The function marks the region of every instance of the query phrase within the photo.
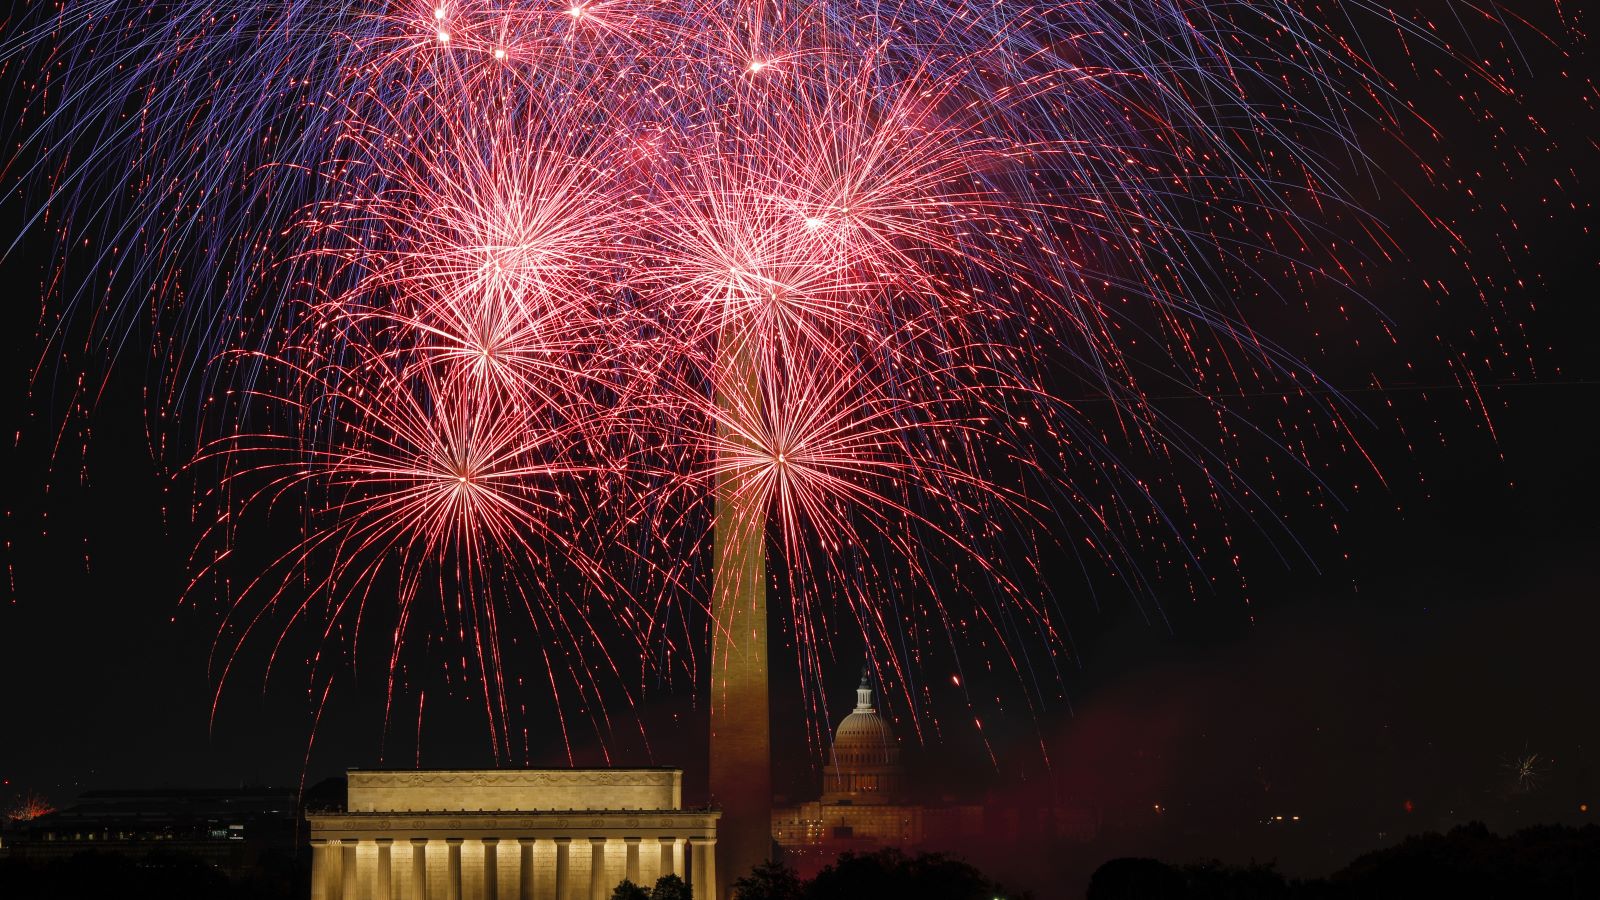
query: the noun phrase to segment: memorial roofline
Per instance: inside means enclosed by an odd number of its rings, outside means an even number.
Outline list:
[[[640,766],[618,767],[594,766],[596,767],[552,767],[488,769],[427,768],[419,769],[365,768],[347,767],[347,773],[392,774],[507,774],[563,772],[682,772],[681,767],[659,766]]]

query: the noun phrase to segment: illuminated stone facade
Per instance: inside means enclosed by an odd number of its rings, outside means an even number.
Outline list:
[[[983,809],[976,806],[928,806],[907,802],[905,776],[900,759],[900,747],[887,720],[877,712],[869,679],[864,672],[855,707],[839,724],[824,773],[822,795],[818,800],[773,810],[772,838],[783,848],[786,860],[807,875],[842,851],[889,846],[911,848],[980,834],[983,827]]]
[[[307,815],[313,853],[312,900],[607,900],[623,878],[649,887],[661,875],[676,874],[692,884],[694,900],[715,900],[717,811],[682,809],[680,769],[601,769],[597,770],[446,771],[351,771],[345,812]]]
[[[900,799],[904,791],[904,775],[900,763],[900,749],[887,721],[877,713],[867,674],[863,673],[862,681],[857,691],[857,706],[839,725],[831,750],[830,763],[824,768],[824,787],[821,802],[829,805],[892,804]]]

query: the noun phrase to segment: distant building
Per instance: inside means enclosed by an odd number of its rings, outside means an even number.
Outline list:
[[[888,846],[913,851],[967,852],[979,845],[1030,839],[1092,841],[1099,829],[1099,816],[1089,809],[1062,801],[1048,793],[1004,802],[991,797],[983,803],[916,803],[914,791],[901,764],[901,748],[887,720],[876,709],[868,672],[863,672],[854,709],[839,723],[824,771],[822,796],[814,801],[773,809],[772,839],[782,848],[784,860],[808,877],[846,851],[868,852]]]
[[[663,875],[676,874],[692,884],[694,900],[715,900],[717,810],[684,810],[681,800],[681,769],[564,769],[560,770],[416,771],[349,771],[347,802],[343,811],[307,814],[312,848],[312,899],[326,900],[607,900],[622,879],[649,886]]]
[[[857,692],[856,706],[839,724],[823,776],[823,790],[819,800],[773,809],[773,838],[784,851],[784,858],[804,874],[810,874],[846,850],[864,851],[883,847],[949,849],[984,832],[984,807],[977,805],[929,805],[910,802],[899,744],[885,718],[875,709],[873,689],[865,672]]]
[[[295,850],[297,805],[296,792],[290,789],[246,788],[236,789],[99,790],[87,792],[69,807],[14,824],[6,835],[7,855],[14,859],[36,861],[66,859],[86,850],[139,857],[156,852],[191,855],[235,877],[254,868],[262,854],[273,851],[289,854]]]

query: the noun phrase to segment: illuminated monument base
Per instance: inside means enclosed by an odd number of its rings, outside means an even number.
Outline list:
[[[716,900],[716,810],[682,810],[680,769],[601,769],[597,770],[350,771],[346,811],[308,815],[312,852],[312,900],[607,900],[623,878],[648,887],[663,875],[676,874],[692,884],[694,900]]]

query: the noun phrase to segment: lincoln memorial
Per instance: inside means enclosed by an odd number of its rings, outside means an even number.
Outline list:
[[[663,875],[676,874],[692,884],[694,900],[715,900],[715,853],[717,810],[683,810],[681,796],[682,771],[675,769],[556,769],[548,770],[349,771],[346,811],[308,815],[312,853],[312,900],[607,900],[623,878],[648,887]]]

